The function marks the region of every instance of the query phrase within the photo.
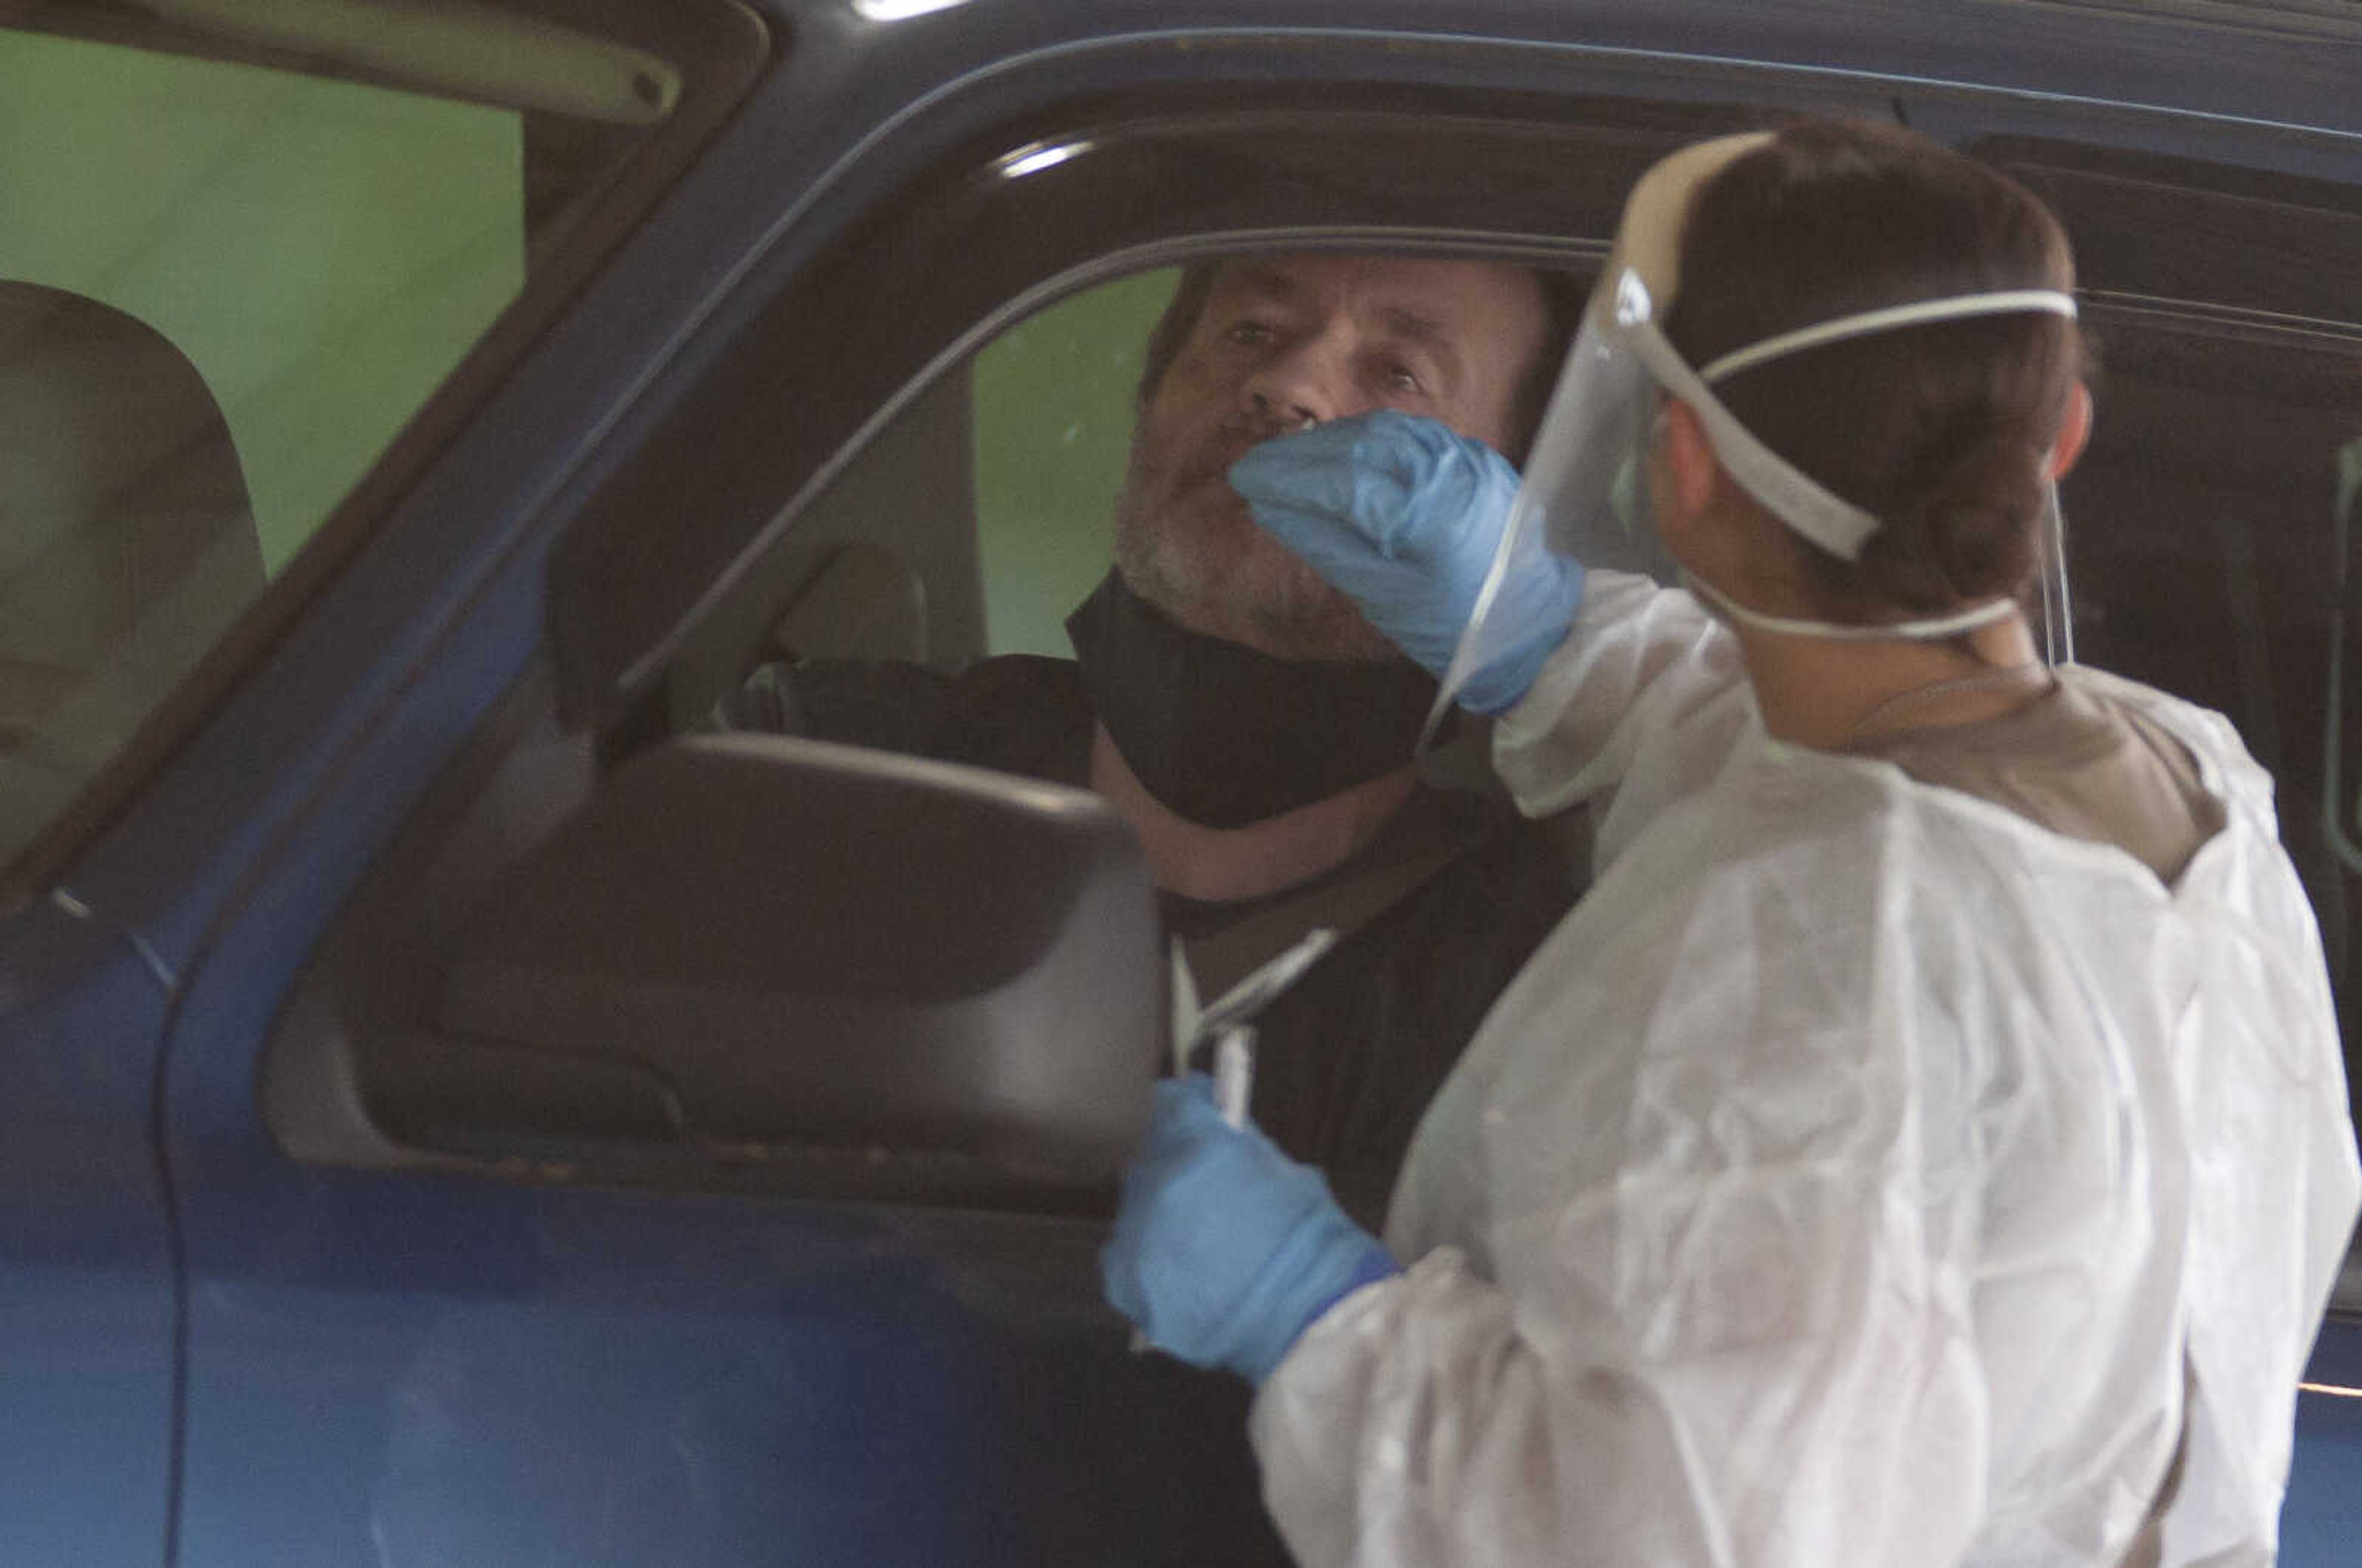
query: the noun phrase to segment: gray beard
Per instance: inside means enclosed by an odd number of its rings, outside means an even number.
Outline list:
[[[1350,599],[1266,536],[1246,557],[1214,557],[1221,543],[1172,525],[1168,515],[1152,515],[1142,475],[1130,472],[1115,502],[1114,563],[1131,591],[1185,627],[1287,659],[1363,663],[1384,662],[1401,657],[1363,620]]]

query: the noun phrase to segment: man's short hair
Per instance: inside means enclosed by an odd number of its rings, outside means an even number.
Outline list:
[[[1519,378],[1512,396],[1510,448],[1502,455],[1522,468],[1579,322],[1588,291],[1588,281],[1559,269],[1532,268],[1545,307],[1544,337]],[[1215,280],[1229,259],[1189,263],[1146,340],[1136,405],[1145,409],[1197,323]]]

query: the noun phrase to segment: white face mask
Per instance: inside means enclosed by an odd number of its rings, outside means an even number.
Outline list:
[[[1749,609],[1714,587],[1688,568],[1681,569],[1683,585],[1721,616],[1731,622],[1766,632],[1837,640],[1861,641],[1898,640],[1939,641],[2003,621],[2019,613],[2019,604],[2012,599],[1995,599],[1939,616],[1878,624],[1844,624],[1772,614]]]

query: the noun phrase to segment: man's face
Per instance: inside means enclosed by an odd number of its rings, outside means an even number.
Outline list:
[[[1251,446],[1297,427],[1386,407],[1430,417],[1498,448],[1509,444],[1518,383],[1546,334],[1546,311],[1539,284],[1526,269],[1482,263],[1312,254],[1229,262],[1217,276],[1191,331],[1141,414],[1116,511],[1116,563],[1133,591],[1186,627],[1290,658],[1377,659],[1393,652],[1350,602],[1261,529],[1224,478],[1229,466]]]

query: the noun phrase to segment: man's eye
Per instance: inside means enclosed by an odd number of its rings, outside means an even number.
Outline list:
[[[1424,382],[1416,370],[1407,365],[1397,363],[1385,367],[1385,379],[1390,390],[1402,392],[1423,393],[1425,390]]]
[[[1234,343],[1245,346],[1261,346],[1273,341],[1275,336],[1275,328],[1266,323],[1250,320],[1236,323],[1228,329],[1228,337]]]

